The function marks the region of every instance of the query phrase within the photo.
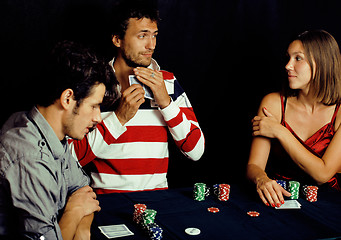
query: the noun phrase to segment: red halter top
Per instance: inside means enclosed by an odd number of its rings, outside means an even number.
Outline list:
[[[310,176],[297,166],[286,152],[278,141],[277,139],[272,142],[272,149],[267,167],[271,173],[273,171],[273,177],[277,179],[296,180],[304,184],[312,184],[316,185],[316,181],[313,180]],[[315,133],[305,141],[299,138],[289,125],[285,120],[285,111],[287,98],[282,96],[281,97],[282,111],[282,115],[281,124],[287,128],[300,142],[303,146],[318,157],[322,157],[325,152],[335,133],[334,125],[338,110],[339,110],[340,104],[337,104],[333,115],[331,121],[322,127]],[[341,191],[338,181],[338,174],[337,174],[329,180],[326,184],[340,191]]]

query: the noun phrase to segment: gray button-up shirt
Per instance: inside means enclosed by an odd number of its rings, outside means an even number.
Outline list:
[[[37,108],[33,108],[30,112],[22,112],[13,114],[3,126],[0,133],[0,235],[19,235],[24,236],[30,239],[39,239],[43,236],[47,239],[62,239],[62,237],[58,222],[66,203],[68,196],[78,189],[89,184],[89,180],[77,162],[70,153],[66,141],[60,141],[49,124],[40,113]]]

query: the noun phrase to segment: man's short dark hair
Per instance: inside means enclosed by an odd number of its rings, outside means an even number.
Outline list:
[[[153,0],[120,0],[116,6],[114,6],[113,11],[111,15],[112,17],[110,25],[111,27],[112,36],[117,35],[120,39],[124,38],[129,22],[129,18],[136,18],[138,19],[147,18],[158,23],[160,19],[159,18],[159,13],[157,9],[157,1]]]
[[[74,98],[79,106],[83,99],[87,98],[91,93],[92,88],[102,83],[106,86],[105,100],[112,102],[117,97],[116,86],[118,83],[112,69],[106,61],[98,56],[90,49],[72,41],[65,41],[57,42],[48,59],[41,75],[39,91],[36,95],[36,102],[38,105],[46,107],[51,105],[58,99],[59,99],[63,91],[67,89],[72,89],[74,93]]]

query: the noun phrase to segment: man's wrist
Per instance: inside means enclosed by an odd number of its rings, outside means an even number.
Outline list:
[[[171,98],[169,96],[168,101],[164,101],[164,103],[159,103],[160,110],[161,109],[163,109],[169,106],[171,102]]]

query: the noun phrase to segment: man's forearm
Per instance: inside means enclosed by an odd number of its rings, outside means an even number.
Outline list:
[[[67,211],[69,212],[64,212],[64,213],[62,217],[59,222],[59,226],[61,230],[62,234],[63,240],[72,240],[74,237],[79,224],[81,221],[83,217],[81,215],[74,211]]]
[[[94,213],[93,213],[84,217],[83,217],[78,226],[74,237],[74,240],[90,240],[90,230],[92,222],[94,217]]]

